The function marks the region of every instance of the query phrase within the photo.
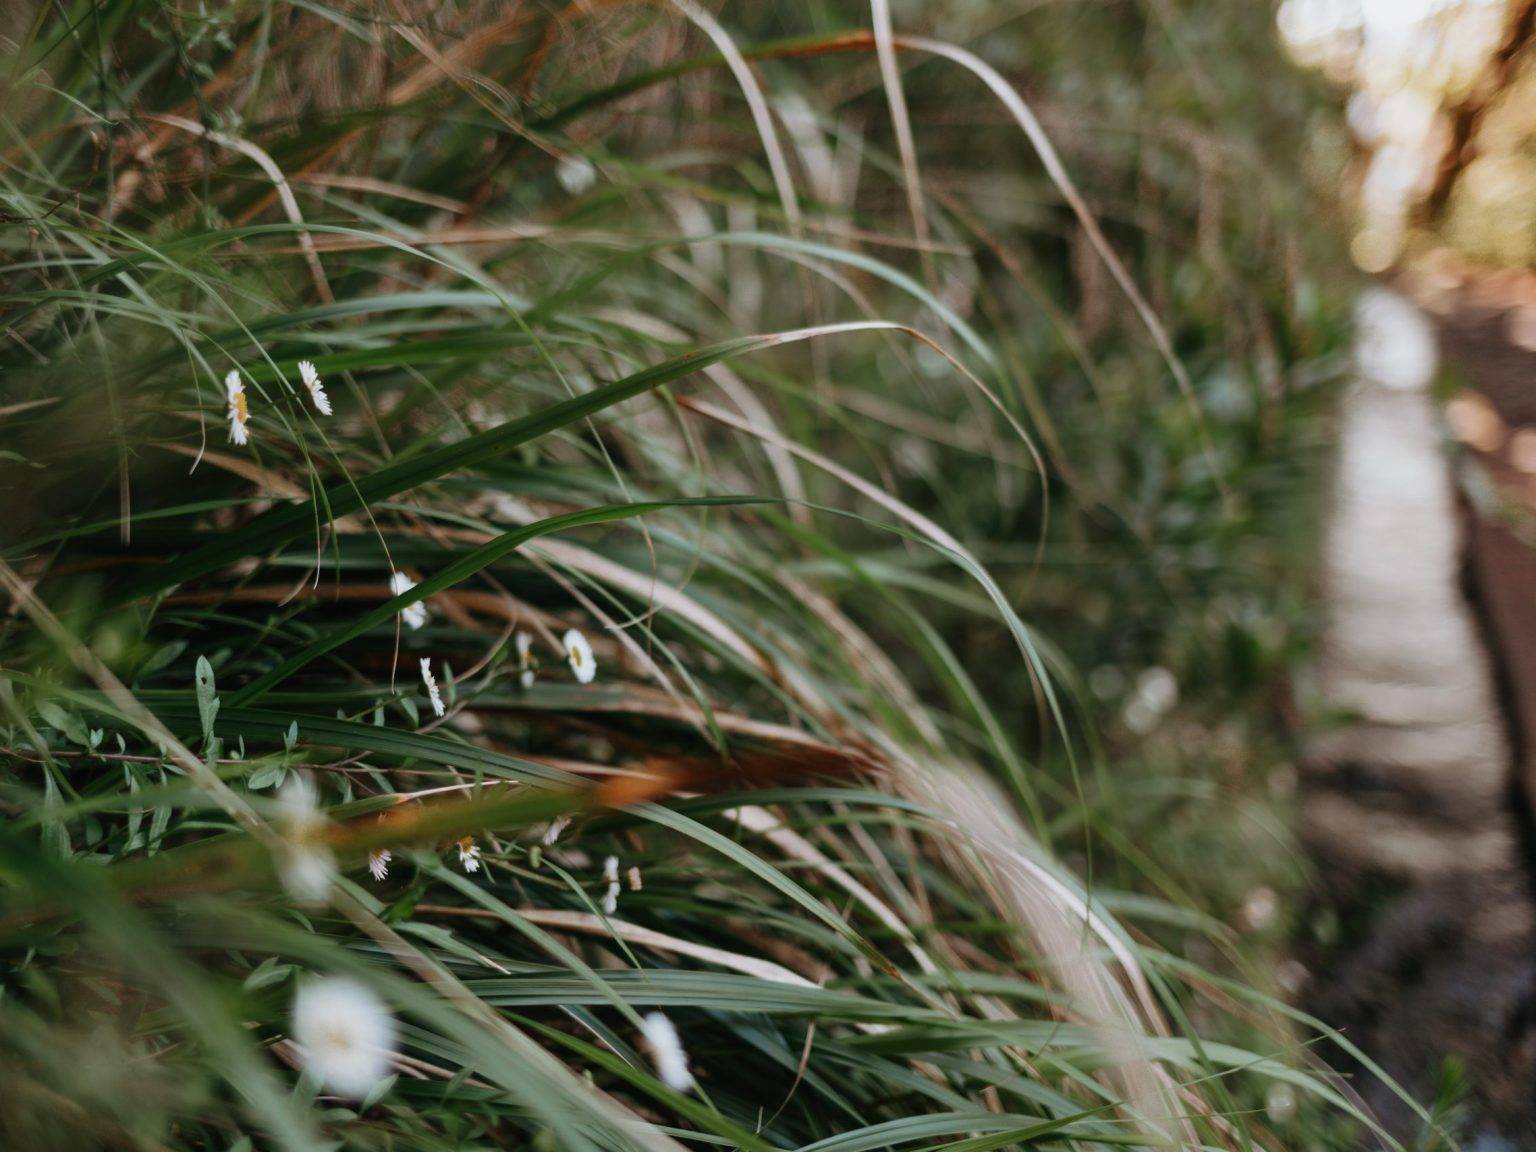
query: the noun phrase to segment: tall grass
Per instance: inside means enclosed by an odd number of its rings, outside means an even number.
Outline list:
[[[1185,18],[1167,3],[1097,12],[988,5],[411,4],[174,6],[128,0],[14,11],[5,105],[3,449],[5,622],[0,1041],[8,1148],[809,1148],[1324,1145],[1368,1117],[1305,1054],[1306,1022],[1244,981],[1241,944],[1197,907],[1117,797],[1139,745],[1103,720],[1077,669],[1171,663],[1213,710],[1263,695],[1293,649],[1296,520],[1337,335],[1301,174],[1310,97],[1270,59],[1268,13],[1237,3]],[[337,1092],[295,1037],[294,991],[321,974],[361,981],[399,1021],[386,1078],[359,1100]],[[694,1080],[659,1074],[644,1015],[660,1009],[677,1025]],[[239,380],[248,444],[230,442],[225,375]],[[595,648],[596,680],[577,677],[570,629]],[[324,817],[295,813],[296,780],[312,780]],[[317,368],[332,415],[300,378],[301,360]],[[417,667],[426,658],[445,701],[438,717]],[[329,886],[306,904],[295,861]],[[1219,840],[1223,811],[1207,804],[1199,827]]]

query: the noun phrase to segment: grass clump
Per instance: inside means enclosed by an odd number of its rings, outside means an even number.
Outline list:
[[[1078,17],[954,3],[921,13],[812,4],[746,11],[588,5],[173,6],[110,1],[16,13],[6,97],[4,431],[3,783],[0,1052],[12,1094],[0,1130],[21,1147],[247,1148],[876,1149],[1277,1144],[1261,1108],[1277,1084],[1297,1095],[1310,1147],[1358,1115],[1345,1091],[1306,1064],[1277,1005],[1184,957],[1167,923],[1231,944],[1230,935],[1147,883],[1074,670],[1200,656],[1221,635],[1260,692],[1294,619],[1264,591],[1284,546],[1255,533],[1262,503],[1293,492],[1335,333],[1308,264],[1298,181],[1272,169],[1254,125],[1283,138],[1295,83],[1207,53],[1197,38],[1265,28],[1240,4],[1200,22],[1136,17],[1085,41]],[[1233,125],[1219,95],[1255,92],[1252,123]]]

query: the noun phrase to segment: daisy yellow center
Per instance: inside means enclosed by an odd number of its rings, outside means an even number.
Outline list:
[[[330,1047],[342,1050],[349,1049],[355,1046],[355,1039],[351,1032],[344,1024],[337,1022],[324,1028],[322,1034],[323,1042]]]
[[[248,416],[247,398],[243,392],[235,393],[234,400],[236,415],[239,422],[243,424],[247,422]]]

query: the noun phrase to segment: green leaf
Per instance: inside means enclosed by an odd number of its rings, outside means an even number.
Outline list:
[[[252,773],[247,782],[247,787],[253,790],[263,790],[281,783],[287,772],[286,766],[280,762],[274,762],[261,765]]]
[[[199,656],[195,668],[194,685],[202,734],[205,746],[210,746],[214,737],[214,727],[220,704],[218,697],[213,669],[206,657]]]
[[[79,717],[67,713],[54,702],[45,700],[37,703],[37,711],[44,721],[51,727],[57,730],[73,743],[89,748],[91,744],[88,728]]]

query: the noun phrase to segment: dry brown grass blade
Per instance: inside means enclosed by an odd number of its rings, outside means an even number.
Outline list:
[[[877,55],[903,174],[903,185],[916,243],[920,252],[925,281],[931,292],[936,288],[935,266],[929,248],[930,232],[926,213],[923,206],[921,181],[908,109],[898,63],[889,0],[871,0],[871,14]]]
[[[334,298],[317,253],[313,239],[308,232],[303,230],[304,218],[286,177],[267,152],[248,140],[212,130],[192,120],[174,114],[141,112],[141,117],[206,139],[220,146],[237,152],[256,163],[268,177],[290,222],[300,228],[299,242],[320,299],[325,303],[334,303]]]

